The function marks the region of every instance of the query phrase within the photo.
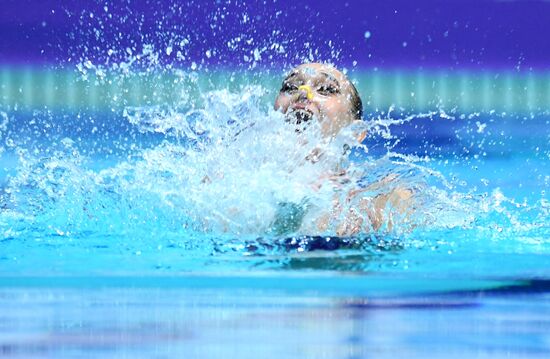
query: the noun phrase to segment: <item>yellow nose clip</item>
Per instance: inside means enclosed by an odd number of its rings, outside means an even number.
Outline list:
[[[304,90],[306,92],[306,96],[308,100],[312,100],[313,99],[313,95],[311,87],[307,85],[302,85],[298,87],[299,92],[300,91]]]

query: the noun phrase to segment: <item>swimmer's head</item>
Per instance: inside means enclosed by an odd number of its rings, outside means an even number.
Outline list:
[[[340,130],[353,122],[362,118],[362,103],[356,88],[346,76],[341,72],[329,65],[317,63],[308,63],[294,68],[284,80],[280,91],[275,101],[275,109],[280,111],[287,115],[288,121],[297,124],[302,124],[312,120],[317,119],[320,123],[323,135],[328,136],[335,136]]]

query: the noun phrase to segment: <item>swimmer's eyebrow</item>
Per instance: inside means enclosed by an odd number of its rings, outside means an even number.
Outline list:
[[[289,75],[285,77],[284,82],[285,82],[291,79],[292,78],[297,76],[301,74],[300,73],[296,71],[294,71],[289,74]]]
[[[324,75],[330,80],[334,81],[337,85],[339,88],[340,86],[340,84],[338,80],[332,75],[328,73],[324,72],[318,72],[323,75]]]
[[[318,74],[324,75],[326,78],[330,80],[335,82],[338,87],[340,87],[340,84],[338,80],[334,76],[329,73],[320,71]],[[283,82],[286,82],[290,80],[295,77],[302,77],[303,73],[299,71],[293,71],[285,78]]]

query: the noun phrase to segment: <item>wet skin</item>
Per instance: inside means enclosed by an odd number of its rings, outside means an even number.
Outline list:
[[[318,120],[321,126],[321,132],[324,137],[335,137],[343,128],[360,119],[354,110],[353,101],[353,86],[347,77],[332,66],[316,63],[301,65],[292,70],[284,80],[280,91],[275,101],[274,108],[287,116],[287,121],[298,124],[314,120]],[[373,198],[363,197],[364,189],[353,190],[348,193],[346,203],[357,197],[361,198],[359,202],[358,208],[350,208],[336,230],[337,236],[353,236],[365,229],[364,221],[368,218],[369,226],[372,230],[376,231],[384,225],[391,231],[393,224],[391,213],[385,217],[384,212],[387,207],[393,208],[396,214],[403,215],[410,211],[412,192],[405,188],[395,188],[389,193],[379,195]],[[342,204],[336,197],[334,207],[315,221],[316,230],[320,232],[326,231],[331,219],[341,215]],[[328,183],[333,183],[346,176],[345,171],[339,173],[327,175]],[[381,183],[394,181],[390,176],[371,186],[376,186]],[[357,135],[359,142],[363,139],[365,134]]]
[[[280,91],[275,101],[274,108],[287,115],[289,120],[299,124],[316,118],[320,123],[323,136],[334,136],[339,133],[341,129],[347,126],[357,119],[353,112],[352,95],[352,85],[345,75],[331,66],[317,63],[310,63],[301,65],[292,70],[284,80]]]

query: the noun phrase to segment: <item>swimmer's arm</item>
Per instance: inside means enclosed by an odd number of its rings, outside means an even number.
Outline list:
[[[359,210],[367,215],[370,221],[373,230],[377,231],[385,225],[388,231],[392,231],[394,223],[392,215],[398,215],[402,216],[411,213],[413,202],[413,194],[412,190],[405,188],[397,188],[386,194],[381,194],[371,199],[364,198],[359,201]]]
[[[385,226],[387,231],[392,231],[394,224],[394,215],[406,216],[412,212],[412,202],[413,193],[410,189],[402,188],[397,188],[386,194],[381,194],[373,198],[360,198],[357,208],[351,208],[336,230],[338,236],[352,236],[358,234],[366,229],[364,223],[367,218],[370,223],[370,227],[373,231],[377,231]]]
[[[352,236],[366,230],[365,225],[365,220],[368,220],[370,230],[377,231],[385,226],[387,231],[392,231],[394,224],[393,216],[397,215],[402,216],[408,216],[413,211],[413,190],[402,187],[398,187],[387,193],[383,193],[373,197],[363,197],[358,200],[358,205],[349,209],[340,223],[337,227],[336,232],[338,236]],[[361,196],[366,192],[373,191],[394,180],[396,177],[391,175],[365,188],[350,191],[345,201],[349,203]],[[317,224],[318,230],[323,231],[327,229],[331,218],[342,218],[342,206],[339,200],[335,198],[331,213],[323,216],[318,220]]]

